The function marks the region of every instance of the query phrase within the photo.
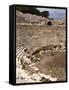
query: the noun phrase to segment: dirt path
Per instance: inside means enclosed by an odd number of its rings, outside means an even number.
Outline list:
[[[66,65],[65,67],[66,63],[65,64],[66,60],[65,58],[66,56],[64,52],[54,52],[52,57],[52,55],[44,55],[42,56],[40,61],[37,65],[38,68],[39,66],[40,71],[49,75],[52,75],[53,77],[57,77],[59,81],[60,80],[65,80],[66,76],[65,78],[65,71],[66,73],[65,69]]]

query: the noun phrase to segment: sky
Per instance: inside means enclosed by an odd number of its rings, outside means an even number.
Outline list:
[[[58,9],[46,8],[37,8],[40,12],[45,11],[49,11],[49,15],[50,13],[49,18],[60,19],[64,19],[64,17],[66,14],[66,10],[64,9]]]

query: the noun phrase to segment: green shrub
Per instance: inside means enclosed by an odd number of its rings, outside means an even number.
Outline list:
[[[47,25],[52,25],[52,23],[53,22],[49,21],[48,20]]]

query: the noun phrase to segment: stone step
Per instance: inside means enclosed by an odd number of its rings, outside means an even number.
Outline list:
[[[21,51],[17,56],[18,58],[19,56],[19,58],[23,55]]]
[[[23,50],[23,47],[18,47],[17,49],[16,47],[16,52],[20,51],[18,50]]]
[[[23,49],[19,50],[16,52],[16,56],[18,56],[19,53],[23,51],[21,50]]]

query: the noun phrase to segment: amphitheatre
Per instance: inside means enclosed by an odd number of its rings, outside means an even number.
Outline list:
[[[30,13],[25,14],[19,11],[16,11],[16,83],[27,83],[46,82],[63,81],[67,80],[66,79],[66,44],[66,25],[65,18],[62,20],[50,20],[47,18],[40,16],[29,14]],[[49,22],[51,22],[51,25],[48,25]]]

